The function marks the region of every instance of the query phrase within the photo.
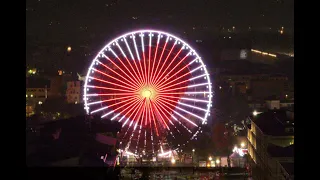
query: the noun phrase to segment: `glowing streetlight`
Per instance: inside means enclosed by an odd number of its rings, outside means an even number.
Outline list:
[[[28,97],[28,95],[25,96]]]
[[[285,97],[287,98],[288,96],[286,93]]]
[[[39,106],[40,105],[44,103],[41,101],[38,102]]]
[[[71,46],[68,46],[67,48],[67,52],[71,52],[72,49]]]
[[[192,149],[192,152],[195,152],[195,149]]]
[[[31,94],[30,97],[33,97],[33,94]]]
[[[171,163],[174,164],[175,164],[176,160],[175,159],[171,159]]]
[[[255,110],[255,112],[254,110],[252,114],[254,115],[252,116],[257,116],[258,114],[259,113]]]
[[[218,160],[217,158],[216,163],[219,164],[220,162],[219,158]]]
[[[242,149],[245,145],[245,143],[243,141],[241,144]]]
[[[210,161],[212,161],[212,157],[210,155],[209,160]]]

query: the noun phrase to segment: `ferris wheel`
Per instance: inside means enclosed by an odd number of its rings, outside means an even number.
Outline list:
[[[201,131],[201,127],[206,123],[212,103],[212,86],[208,72],[204,63],[195,50],[191,48],[188,44],[179,38],[166,32],[154,30],[138,30],[121,35],[110,42],[99,52],[92,62],[88,70],[85,81],[84,90],[84,104],[86,112],[93,115],[101,115],[101,118],[106,118],[112,121],[118,121],[122,123],[122,129],[120,135],[120,146],[123,150],[137,154],[141,152],[147,152],[164,154],[173,148],[169,145],[168,139],[177,140],[175,144],[177,148],[196,138],[197,134]]]

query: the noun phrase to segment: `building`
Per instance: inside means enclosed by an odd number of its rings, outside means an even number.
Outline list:
[[[293,166],[294,161],[293,157],[294,131],[294,112],[285,110],[273,110],[269,109],[271,110],[265,112],[248,117],[247,122],[247,130],[248,150],[250,166],[252,170],[252,175],[254,179],[273,180],[291,179],[293,175],[293,171],[289,168]]]
[[[35,107],[38,103],[38,105],[44,104],[43,103],[50,95],[50,81],[46,79],[38,78],[32,78],[30,77],[26,79],[26,116],[34,115]]]
[[[279,75],[277,76],[262,77],[258,79],[253,79],[250,83],[250,99],[263,99],[272,96],[274,96],[278,98],[283,98],[287,94],[289,90],[288,85],[288,78],[284,76]]]
[[[215,77],[215,81],[216,87],[227,86],[232,89],[232,94],[246,94],[249,100],[263,100],[271,96],[274,96],[278,98],[293,98],[293,91],[292,87],[289,82],[287,77],[283,75],[256,74],[245,74],[239,73],[241,74],[221,74]]]
[[[259,111],[263,111],[267,109],[292,109],[294,106],[294,99],[285,99],[281,100],[277,99],[271,100],[273,99],[268,99],[270,100],[256,101],[252,101],[248,103],[249,107],[253,110]]]
[[[67,82],[67,88],[66,93],[67,103],[73,103],[77,104],[82,102],[83,98],[82,97],[82,88],[81,83],[83,82],[79,81],[71,81]]]

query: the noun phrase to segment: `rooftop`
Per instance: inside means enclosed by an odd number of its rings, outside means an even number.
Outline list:
[[[50,89],[50,80],[42,78],[33,77],[29,77],[27,78],[26,79],[26,88],[45,88],[46,85],[48,89],[49,87]]]
[[[256,116],[252,116],[250,117],[253,121],[261,130],[264,134],[274,136],[291,136],[295,135],[293,130],[287,131],[288,128],[294,128],[294,120],[291,115],[290,117],[286,110],[269,110],[269,111],[261,113]]]
[[[286,147],[282,147],[274,145],[269,145],[267,149],[268,152],[271,157],[279,157],[277,158],[284,157],[294,157],[294,144]]]

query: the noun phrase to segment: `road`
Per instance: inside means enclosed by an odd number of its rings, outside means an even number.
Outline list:
[[[247,177],[243,171],[241,172],[230,172],[227,174],[226,172],[222,173],[221,174],[221,170],[217,169],[209,169],[205,168],[203,169],[183,168],[175,168],[169,167],[171,168],[144,168],[136,169],[132,171],[134,169],[126,168],[126,167],[121,170],[122,179],[124,180],[139,179],[143,179],[143,177],[153,180],[167,180],[181,179],[185,180],[189,179],[210,180],[236,180],[240,179],[244,180],[245,179],[249,180],[250,178]]]

